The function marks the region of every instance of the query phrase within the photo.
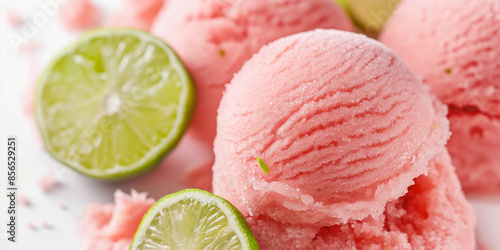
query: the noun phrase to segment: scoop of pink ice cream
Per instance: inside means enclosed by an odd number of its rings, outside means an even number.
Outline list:
[[[450,106],[450,115],[452,136],[448,144],[449,151],[465,190],[500,190],[500,141],[496,138],[500,138],[500,59],[500,1],[496,0],[443,0],[439,1],[425,0],[415,1],[407,0],[402,2],[389,21],[380,38],[381,41],[390,47],[404,59],[412,69],[444,103]]]
[[[225,84],[229,82],[234,73],[238,71],[245,61],[263,45],[281,37],[317,28],[330,28],[346,30],[353,30],[349,20],[338,5],[329,0],[172,0],[162,9],[153,25],[152,32],[165,40],[179,55],[191,73],[195,81],[197,89],[197,105],[191,128],[187,133],[204,142],[211,147],[216,131],[216,111],[223,93]]]
[[[99,10],[93,5],[91,1],[87,0],[71,0],[66,3],[62,4],[60,12],[61,24],[67,28],[73,30],[90,28],[96,26],[99,20]]]
[[[122,250],[129,249],[131,241],[144,215],[155,202],[154,198],[147,198],[147,193],[137,193],[134,189],[129,196],[119,190],[114,193],[115,204],[95,204],[88,206],[83,216],[78,222],[82,243],[84,249],[115,250]]]
[[[149,31],[154,20],[156,16],[164,4],[168,0],[125,0],[116,12],[112,13],[110,18],[105,22],[105,26],[110,26],[129,27],[141,29]]]
[[[481,192],[500,191],[500,120],[484,114],[475,113],[471,114],[456,112],[450,112],[448,117],[450,121],[450,128],[453,133],[447,145],[449,151],[453,156],[453,162],[458,166],[457,173],[462,183],[464,190],[472,192]]]
[[[249,223],[262,249],[289,249],[289,246],[293,246],[297,249],[474,249],[475,242],[474,231],[476,219],[472,208],[465,198],[447,152],[444,148],[429,164],[429,172],[427,176],[421,176],[415,179],[415,184],[409,188],[408,193],[404,196],[387,204],[384,213],[372,218],[320,228],[284,225],[265,217],[251,217]]]
[[[215,156],[213,190],[240,208],[245,215],[256,217],[264,215],[282,223],[300,225],[327,226],[381,215],[389,201],[394,200],[406,193],[414,178],[427,172],[428,161],[441,150],[449,135],[446,117],[446,107],[435,102],[421,83],[398,56],[381,44],[362,35],[332,30],[315,30],[280,39],[265,46],[246,63],[228,85],[218,111],[217,126],[217,136],[214,143]],[[257,157],[262,158],[270,170],[267,174],[258,166]]]

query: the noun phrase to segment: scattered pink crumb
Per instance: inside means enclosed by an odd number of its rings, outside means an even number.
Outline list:
[[[166,1],[164,0],[151,0],[147,1],[139,0],[125,0],[117,11],[111,15],[109,19],[105,21],[105,26],[110,26],[129,27],[141,29],[149,31],[156,16]]]
[[[40,49],[41,46],[40,45],[38,41],[31,39],[33,40],[30,40],[26,43],[21,44],[18,48],[20,53],[25,54],[32,54]]]
[[[32,230],[38,230],[38,229],[33,223],[29,222],[28,225],[28,227]]]
[[[132,189],[130,195],[118,190],[114,193],[114,199],[115,203],[99,204],[92,204],[87,207],[83,215],[78,221],[78,226],[82,244],[84,249],[98,249],[102,250],[123,249],[128,249],[132,239],[144,215],[155,202],[154,198],[147,198],[147,193],[139,193]]]
[[[4,12],[6,20],[9,25],[13,27],[19,27],[23,25],[24,23],[24,21],[22,15],[16,10],[8,6],[5,6],[4,8]]]
[[[55,175],[52,171],[49,171],[39,179],[38,184],[38,185],[42,191],[46,193],[50,191],[59,184],[59,183]]]
[[[46,229],[51,229],[52,227],[52,225],[45,221],[42,222],[42,227]]]
[[[99,10],[88,0],[70,0],[65,4],[61,6],[60,14],[61,22],[66,29],[73,30],[77,30],[89,28],[96,26],[99,20]]]
[[[67,211],[68,209],[67,205],[63,204],[65,203],[60,203],[60,209],[64,211]]]
[[[21,193],[20,193],[17,200],[20,205],[26,206],[30,206],[30,201],[27,196]]]

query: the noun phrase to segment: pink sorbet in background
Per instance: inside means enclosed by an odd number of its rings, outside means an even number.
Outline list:
[[[457,168],[457,172],[465,191],[500,191],[500,32],[500,0],[443,0],[439,1],[427,0],[412,1],[407,0],[402,2],[389,21],[379,39],[390,47],[406,61],[410,67],[450,109],[449,116],[452,135],[447,145],[453,163]]]
[[[362,35],[332,30],[317,30],[282,38],[265,46],[246,63],[227,87],[219,108],[217,120],[217,134],[214,144],[213,191],[235,204],[248,219],[262,249],[286,249],[292,246],[302,249],[318,248],[323,249],[395,247],[452,248],[462,246],[471,250],[474,245],[474,216],[460,189],[444,148],[449,135],[446,107],[435,100],[398,56],[381,44]],[[442,179],[448,181],[435,190],[427,192],[418,189],[433,188],[429,183]],[[259,165],[256,157],[262,158],[270,170],[266,175]],[[415,212],[439,214],[429,220]],[[441,152],[434,165],[428,163]],[[417,198],[409,194],[414,188]],[[442,166],[444,175],[438,175]],[[415,184],[415,178],[424,180]],[[422,177],[429,172],[429,178]]]
[[[24,19],[22,15],[15,9],[9,6],[3,6],[3,13],[8,25],[9,25],[16,28],[22,26],[24,23]]]
[[[144,215],[155,202],[154,198],[147,198],[147,193],[137,193],[134,189],[129,196],[118,189],[114,194],[115,204],[93,204],[88,206],[84,214],[78,222],[82,246],[86,249],[111,250],[124,250],[129,249],[131,241]]]
[[[153,25],[152,32],[165,40],[179,55],[192,75],[197,86],[197,105],[192,124],[187,134],[201,141],[211,148],[215,133],[217,109],[224,90],[224,85],[229,82],[233,75],[261,46],[281,37],[317,28],[327,28],[347,30],[353,30],[349,20],[337,4],[329,0],[228,0],[171,0],[160,12]],[[199,172],[210,172],[210,169],[206,169]],[[201,178],[210,178],[209,174]],[[200,182],[212,182],[208,179]]]
[[[116,12],[112,13],[110,17],[105,22],[104,26],[123,27],[128,27],[141,29],[149,31],[154,20],[156,16],[164,4],[166,5],[166,0],[124,0],[121,5]]]
[[[94,27],[98,24],[100,16],[100,11],[93,5],[91,1],[87,0],[71,0],[60,5],[60,12],[61,24],[66,28],[71,30],[75,30],[86,29]]]

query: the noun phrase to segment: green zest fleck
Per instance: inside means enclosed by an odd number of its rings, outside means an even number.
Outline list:
[[[445,69],[445,71],[446,74],[451,74],[452,72],[453,71],[449,68]]]
[[[220,49],[219,52],[220,56],[223,57],[224,57],[226,52],[224,51],[226,50]]]
[[[271,170],[269,168],[260,157],[257,157],[257,158],[259,165],[263,171],[265,175],[266,174]]]

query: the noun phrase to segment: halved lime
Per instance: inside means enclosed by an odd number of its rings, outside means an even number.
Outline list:
[[[177,55],[161,40],[143,31],[121,28],[110,28],[91,31],[63,50],[56,56],[45,70],[37,85],[35,103],[36,117],[46,148],[57,160],[86,175],[103,179],[114,179],[134,176],[155,166],[162,157],[176,146],[188,125],[194,109],[195,91],[190,77]]]
[[[333,0],[342,6],[351,19],[351,20],[360,30],[362,32],[371,37],[376,37],[381,30],[392,13],[397,6],[400,0]]]
[[[164,197],[157,202],[145,215],[135,235],[130,250],[177,249],[259,249],[258,245],[244,217],[231,203],[220,197],[203,190],[193,189],[187,189]]]

